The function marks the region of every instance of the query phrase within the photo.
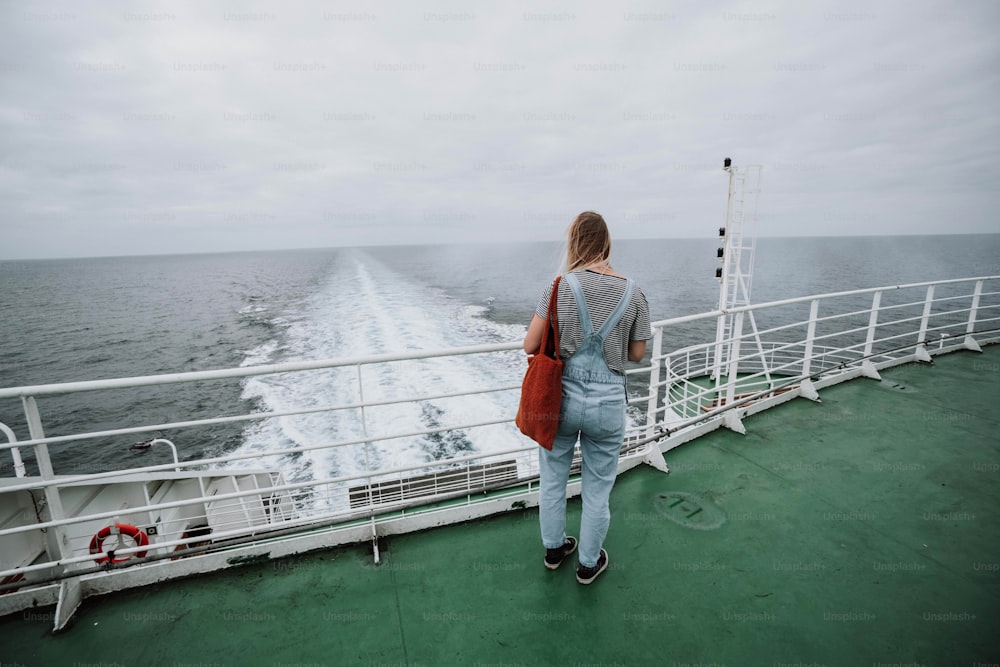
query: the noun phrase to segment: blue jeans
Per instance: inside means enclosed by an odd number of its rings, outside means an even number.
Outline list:
[[[623,383],[586,382],[564,374],[562,407],[558,432],[551,451],[539,448],[540,485],[540,523],[543,545],[547,548],[559,548],[565,541],[566,488],[575,445],[579,438],[582,456],[582,512],[579,543],[579,563],[589,568],[596,565],[610,522],[609,497],[616,478],[619,452],[623,442],[625,426],[625,388]]]

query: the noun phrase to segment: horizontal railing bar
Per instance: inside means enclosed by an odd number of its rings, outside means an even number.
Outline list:
[[[723,340],[721,344],[727,344],[736,340],[752,343],[754,338],[762,337],[780,330],[800,327],[814,321],[818,323],[842,319],[847,317],[870,314],[872,309],[869,309],[819,317],[814,320],[807,320],[760,331],[741,334],[738,338],[728,338]],[[865,324],[855,328],[814,337],[814,341],[868,330],[869,326]],[[921,320],[923,316],[918,315],[908,318],[877,323],[876,327],[879,328],[894,324]],[[929,313],[929,317],[939,317],[949,315],[958,315],[969,312],[971,308]],[[717,342],[697,344],[706,350],[715,347]],[[893,307],[880,307],[879,312],[891,309]],[[919,302],[909,305],[916,306],[923,306],[924,302]],[[969,299],[972,295],[955,298]],[[955,326],[965,323],[963,322],[956,322]],[[675,352],[664,356],[674,356]],[[791,344],[805,344],[803,342]],[[693,348],[684,348],[685,351]],[[761,352],[754,353],[759,356]]]
[[[732,311],[720,310],[717,309],[712,311],[662,320],[651,322],[652,329],[683,324],[701,320],[714,318]]]
[[[865,309],[843,313],[836,313],[815,318],[815,320],[809,319],[804,320],[797,325],[806,325],[812,322],[817,322],[817,323],[842,319],[860,315],[868,315],[873,311],[870,307]],[[761,331],[760,334],[763,335],[767,331]],[[753,335],[752,334],[743,334],[746,335]]]
[[[873,347],[877,344],[896,340],[901,338],[916,337],[919,332],[912,330],[903,333],[887,336],[873,341]],[[911,344],[916,345],[916,340]]]
[[[746,357],[741,357],[740,359],[750,358],[785,350],[790,348],[804,346],[806,341],[800,340],[792,342],[779,344],[779,346],[770,348],[766,352],[757,351]],[[706,350],[713,348],[717,345],[713,343],[711,344],[702,344]],[[770,342],[772,345],[780,341]]]
[[[773,385],[773,381],[766,380],[766,375],[792,367],[802,365],[803,359],[799,357],[794,357],[791,361],[776,366],[771,365],[759,371],[747,375],[743,375],[734,381],[729,381],[718,387],[703,388],[690,381],[690,377],[702,377],[700,376],[676,376],[674,384],[682,382],[701,390],[695,394],[689,394],[684,400],[701,397],[716,393],[725,389],[731,384],[738,388],[741,384],[745,386],[748,381],[760,378]],[[810,357],[810,361],[819,361],[826,357],[831,356],[836,352],[850,351],[865,347],[864,341],[845,347],[828,347],[817,351]],[[741,363],[753,358],[763,356],[759,351],[750,356],[740,358]],[[852,363],[861,360],[861,357],[853,358],[848,357],[848,361]],[[662,386],[672,381],[669,377],[666,381],[661,382],[658,386]],[[805,343],[797,343],[794,345],[801,345]]]
[[[767,329],[759,330],[756,335],[760,337],[767,336],[773,333],[789,329],[805,327],[808,323],[808,319],[784,325],[781,325]],[[716,346],[715,342],[697,344],[709,349]],[[735,340],[731,337],[720,342],[727,344]],[[746,336],[754,336],[753,332],[741,335],[741,339]]]
[[[336,406],[321,407],[299,410],[266,412],[169,423],[60,436],[54,436],[18,442],[11,445],[0,444],[0,451],[19,445],[58,444],[95,438],[137,434],[227,423],[261,420],[278,417],[325,412],[329,412],[375,406],[383,406],[489,393],[497,393],[519,389],[521,385],[509,385],[498,388],[448,393],[408,399],[389,399],[367,402],[358,402]]]
[[[942,296],[935,296],[931,303],[940,303],[959,300],[971,300],[974,294],[962,294],[964,295]]]
[[[739,376],[738,382],[743,383],[749,380],[787,369],[787,368],[801,365],[804,360],[800,357],[792,357],[789,362],[778,365],[768,365],[761,370],[751,374]],[[846,351],[864,347],[865,342],[859,342],[846,347],[824,347],[818,350],[814,349],[815,353],[809,358],[813,360],[820,360],[824,357],[830,356],[839,351]],[[703,377],[703,375],[687,375],[675,374],[672,378],[659,382],[656,387],[661,387],[670,383],[676,384],[683,382],[696,387],[702,388],[690,380],[694,377]],[[758,352],[751,356],[743,357],[738,361],[742,364],[762,354]],[[715,386],[704,390],[701,394],[716,392]],[[731,382],[727,382],[719,388],[726,388]],[[763,355],[769,355],[766,351]]]
[[[991,275],[972,278],[950,279],[862,289],[828,293],[773,301],[760,304],[743,306],[731,309],[717,310],[705,313],[679,318],[675,318],[656,321],[652,323],[652,327],[665,326],[714,317],[725,314],[767,309],[792,304],[856,295],[869,294],[880,291],[900,290],[937,285],[952,284],[1000,279],[1000,275]]]
[[[869,330],[869,325],[863,325],[852,329],[814,336],[813,341],[819,341],[834,338]],[[833,346],[827,346],[829,350],[845,349],[845,348]],[[860,344],[863,346],[863,342]]]
[[[651,399],[653,395],[649,394],[644,395],[635,397],[627,399],[626,403],[631,404],[640,403]]]
[[[887,311],[908,308],[922,308],[926,303],[926,299],[920,299],[922,300],[907,303],[899,304],[881,305],[879,309],[881,311]],[[973,295],[971,294],[960,297],[966,299],[971,299]],[[935,298],[931,303],[937,303],[939,299]]]
[[[754,343],[754,339],[763,337],[776,332],[789,329],[800,328],[808,324],[810,320],[806,320],[762,330],[742,334],[738,337],[730,337],[722,340],[721,344],[726,345],[737,340]],[[695,350],[699,356],[706,351],[713,350],[719,343],[714,341],[712,342],[700,343],[673,351],[669,353],[664,354],[662,358],[671,357],[677,357],[683,354],[689,354]],[[791,345],[797,345],[804,344],[804,340],[792,343],[788,343],[784,346]],[[869,313],[870,309],[866,311],[858,311],[861,313]],[[817,322],[824,318],[817,318]],[[781,341],[772,341],[772,343],[777,342]]]
[[[0,399],[30,396],[52,395],[68,393],[211,380],[227,379],[332,368],[455,356],[513,351],[522,348],[522,343],[509,342],[507,343],[487,344],[403,353],[393,353],[312,361],[282,363],[248,367],[121,378],[28,386],[0,389]]]
[[[226,463],[239,460],[258,459],[267,456],[279,456],[310,451],[332,449],[348,446],[429,434],[503,424],[513,422],[513,418],[503,418],[460,425],[431,428],[408,432],[365,437],[325,444],[281,449],[264,452],[253,452],[240,455],[232,454],[212,458],[178,462],[145,467],[115,470],[70,477],[57,478],[30,484],[25,484],[0,488],[0,492],[11,492],[23,490],[43,488],[47,486],[75,484],[79,482],[90,482],[106,480],[138,473],[170,471],[178,467],[193,467],[216,463]],[[238,470],[218,469],[209,472],[221,472],[225,474],[238,474]],[[382,474],[377,471],[370,474]]]
[[[745,389],[748,380],[752,380],[761,377],[766,377],[767,372],[773,373],[778,370],[782,370],[789,366],[797,366],[802,364],[802,359],[798,359],[780,366],[769,368],[750,375],[741,376],[735,381],[730,381],[718,386],[703,387],[687,379],[682,379],[684,387],[694,387],[699,391],[690,393],[686,390],[680,402],[687,402],[722,393],[731,385],[738,389],[742,384]],[[811,360],[818,360],[822,355],[812,355]],[[765,383],[773,386],[775,384],[773,380],[765,380]]]
[[[934,327],[929,327],[924,331],[927,333],[949,329],[954,329],[958,328],[962,329],[961,333],[951,334],[947,337],[963,337],[966,335],[964,328],[968,322],[957,322],[955,323],[945,324]],[[923,342],[929,342],[928,340]]]

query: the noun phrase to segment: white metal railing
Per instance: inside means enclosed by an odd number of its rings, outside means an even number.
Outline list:
[[[719,317],[719,311],[654,323],[655,332],[649,394],[661,397],[648,405],[647,423],[696,418],[717,401],[733,401],[737,396],[796,387],[795,380],[855,372],[865,363],[889,365],[905,360],[923,360],[933,346],[942,351],[947,341],[951,347],[979,347],[971,335],[977,330],[984,332],[983,341],[997,340],[996,330],[1000,325],[1000,291],[983,291],[988,282],[996,288],[997,276],[873,288],[790,299],[734,309],[733,313],[752,312],[758,322],[766,321],[772,313],[777,324],[767,329],[744,332],[740,326],[722,345],[734,345],[742,354],[734,355],[725,375],[713,384],[705,381],[712,371],[717,342],[707,342],[666,353],[662,352],[660,332],[678,324]],[[804,321],[782,322],[781,309],[807,303],[811,311]],[[935,288],[966,289],[962,293],[935,297]],[[903,297],[900,303],[883,304],[883,295],[898,293]],[[861,307],[858,300],[871,295],[871,302]]]
[[[537,473],[536,446],[518,434],[511,424],[521,377],[504,377],[471,389],[386,398],[366,398],[362,367],[420,360],[447,360],[466,355],[519,355],[520,342],[185,373],[0,389],[0,400],[20,400],[30,438],[18,441],[9,427],[2,450],[33,452],[33,474],[2,480],[0,499],[26,493],[44,504],[44,510],[17,525],[0,525],[0,543],[44,533],[45,552],[36,562],[12,567],[0,560],[0,578],[29,573],[64,575],[93,562],[93,554],[66,546],[85,537],[93,527],[126,516],[148,525],[162,512],[184,513],[190,525],[206,522],[210,509],[221,522],[211,534],[186,534],[178,523],[163,532],[146,548],[126,548],[116,552],[124,556],[146,550],[163,555],[174,549],[250,535],[268,536],[272,531],[379,519],[381,515],[421,512],[461,497],[469,506],[490,496],[483,491],[516,488],[520,494],[532,494]],[[745,410],[752,402],[804,387],[817,380],[857,374],[864,365],[887,366],[925,358],[926,354],[1000,340],[1000,276],[865,289],[792,299],[656,321],[648,365],[629,369],[630,404],[639,416],[628,430],[622,465],[629,468],[680,433],[720,419],[728,411]],[[220,381],[333,368],[355,369],[358,399],[337,404],[141,425],[46,437],[36,400],[52,396],[143,387]],[[347,411],[361,419],[360,435],[259,452],[210,455],[155,465],[82,474],[61,474],[53,466],[49,448],[84,448],[111,437],[169,432],[173,440],[183,443],[184,435],[213,425],[256,422],[293,416]],[[262,462],[282,456],[334,451],[461,431],[473,442],[490,428],[505,446],[414,465],[371,465],[357,473],[288,481]],[[238,476],[251,473],[228,465],[243,460],[271,470],[270,485],[222,492],[167,501],[147,490],[145,501],[133,506],[74,514],[63,509],[63,499],[75,485],[103,486],[148,479],[164,484],[185,476]],[[509,414],[487,419],[467,419],[454,423],[380,431],[369,424],[370,412],[379,408],[472,396],[496,396],[511,407]],[[699,321],[716,319],[733,315],[730,338],[670,350],[665,344]],[[718,350],[724,350],[725,372],[711,378]],[[809,316],[793,315],[807,305]]]

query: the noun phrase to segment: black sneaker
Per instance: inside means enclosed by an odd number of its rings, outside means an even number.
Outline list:
[[[602,548],[598,560],[595,566],[591,567],[579,566],[576,575],[578,583],[585,585],[592,583],[601,573],[607,569],[608,565],[608,553]]]
[[[545,567],[550,570],[554,570],[558,568],[566,557],[574,552],[577,546],[577,540],[573,537],[567,537],[565,542],[561,547],[550,549],[546,549],[546,554],[544,560]]]

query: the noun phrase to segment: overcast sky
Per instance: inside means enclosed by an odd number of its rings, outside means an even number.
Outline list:
[[[1000,4],[994,0],[947,2],[507,2],[484,3],[324,2],[52,2],[0,4],[0,258],[91,256],[431,242],[497,242],[557,239],[580,210],[602,211],[617,238],[711,237],[724,218],[727,183],[721,160],[764,165],[757,232],[763,236],[1000,232],[995,164],[1000,144]]]

